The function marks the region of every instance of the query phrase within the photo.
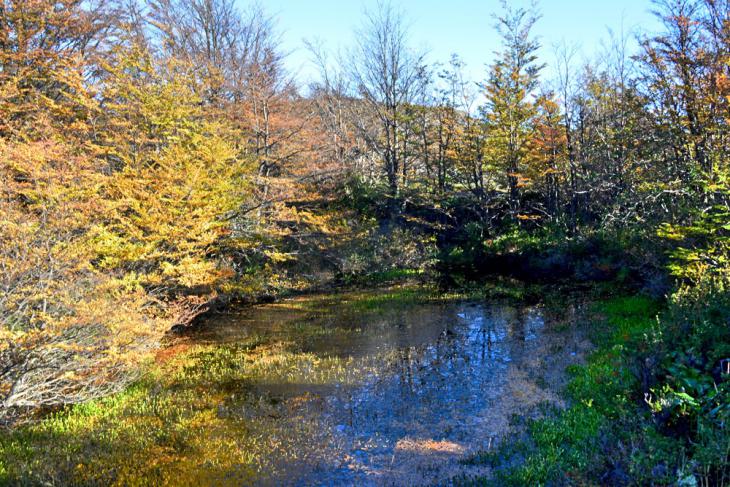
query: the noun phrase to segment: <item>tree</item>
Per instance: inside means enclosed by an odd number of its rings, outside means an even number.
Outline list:
[[[526,183],[525,174],[525,152],[532,133],[532,122],[536,112],[531,96],[538,85],[539,74],[544,66],[537,63],[537,51],[541,45],[532,37],[531,32],[539,17],[534,10],[513,9],[503,1],[504,14],[497,19],[497,29],[502,38],[503,49],[499,54],[499,59],[492,65],[489,78],[484,86],[487,98],[487,103],[484,109],[488,124],[490,142],[495,151],[495,162],[506,175],[508,198],[512,218],[516,218],[520,207],[520,192]]]
[[[725,88],[721,80],[727,78],[728,35],[730,10],[726,1],[676,0],[655,1],[658,9],[656,14],[665,29],[664,34],[651,38],[645,38],[642,43],[644,51],[641,60],[645,68],[644,80],[659,124],[665,134],[665,142],[672,152],[666,156],[673,160],[672,168],[685,182],[689,182],[697,169],[711,177],[717,164],[722,161],[727,149],[727,135],[723,118],[728,109]]]
[[[172,59],[168,65],[160,65],[142,48],[129,49],[120,46],[96,66],[95,84],[79,82],[72,96],[66,94],[71,84],[62,85],[61,95],[51,101],[45,83],[28,92],[55,107],[50,113],[29,110],[12,120],[12,130],[0,137],[0,179],[3,188],[0,198],[0,262],[3,296],[0,300],[0,395],[3,416],[24,408],[80,402],[118,390],[134,378],[140,359],[174,323],[186,323],[199,313],[233,274],[232,265],[220,249],[231,246],[231,217],[246,198],[245,165],[239,162],[222,126],[206,122],[190,74],[193,70]],[[63,72],[58,64],[53,76],[64,80],[79,79],[76,65]],[[21,64],[34,71],[36,59],[30,54]],[[15,77],[3,79],[2,89],[17,86]],[[44,25],[43,16],[52,15],[52,10],[39,10],[38,25]]]
[[[533,161],[531,165],[529,178],[535,182],[544,198],[546,208],[543,212],[554,222],[559,221],[562,216],[563,204],[568,163],[567,142],[563,125],[563,116],[560,110],[560,105],[553,93],[544,93],[536,100],[537,112],[534,124],[535,133],[531,143],[529,158]]]
[[[453,55],[447,68],[441,71],[438,75],[440,83],[436,93],[436,105],[432,108],[433,114],[433,135],[427,136],[434,139],[435,151],[432,164],[435,168],[436,186],[437,191],[443,194],[446,190],[456,166],[456,147],[460,126],[464,124],[464,119],[469,116],[469,107],[465,107],[465,92],[467,88],[463,73],[464,64],[457,55]],[[426,160],[427,168],[431,165]]]
[[[110,19],[111,11],[103,0],[88,2],[77,0],[52,1],[48,0],[32,0],[28,1],[5,1],[0,4],[0,107],[3,116],[0,120],[0,135],[11,135],[23,131],[29,133],[45,124],[36,124],[40,119],[62,126],[73,127],[74,122],[87,117],[92,103],[84,80],[94,70],[94,59],[112,26]]]
[[[220,97],[225,97],[230,81],[235,75],[233,71],[234,61],[237,57],[239,44],[246,35],[246,30],[233,0],[193,0],[189,1],[171,0],[150,0],[149,7],[148,22],[157,29],[151,38],[159,37],[158,47],[165,56],[178,58],[199,67],[204,82],[207,88],[206,101],[211,103],[220,102]]]
[[[379,122],[378,130],[374,132],[362,121],[358,121],[357,127],[361,135],[367,142],[369,149],[377,153],[382,162],[391,198],[397,198],[399,191],[399,175],[406,161],[403,142],[404,131],[401,123],[406,107],[413,104],[423,72],[423,54],[416,53],[408,45],[408,32],[401,14],[388,3],[380,3],[376,11],[367,13],[366,24],[358,36],[358,42],[352,57],[351,74],[355,91],[368,106]]]

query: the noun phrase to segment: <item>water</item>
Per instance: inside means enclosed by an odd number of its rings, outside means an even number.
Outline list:
[[[536,305],[519,307],[473,301],[432,304],[405,304],[384,300],[374,307],[357,307],[360,296],[341,295],[263,306],[215,316],[193,337],[197,341],[226,348],[257,335],[263,343],[280,343],[289,352],[316,359],[296,363],[297,370],[258,375],[232,394],[246,401],[232,401],[219,413],[249,422],[249,430],[268,446],[267,454],[257,460],[258,484],[281,485],[410,485],[441,484],[458,475],[489,474],[484,468],[470,467],[459,461],[472,452],[490,450],[507,434],[511,415],[534,414],[540,402],[562,405],[558,395],[567,365],[578,362],[589,346],[579,330],[577,306],[570,304],[555,312]],[[327,366],[317,365],[318,358],[328,359]]]

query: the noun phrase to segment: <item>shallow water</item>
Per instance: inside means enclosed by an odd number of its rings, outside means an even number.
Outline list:
[[[456,476],[489,473],[459,462],[470,453],[490,450],[507,435],[511,415],[534,414],[540,402],[562,405],[557,393],[563,383],[565,366],[579,361],[589,346],[579,329],[579,306],[567,302],[562,310],[547,310],[540,306],[517,306],[471,301],[430,304],[403,304],[385,301],[372,310],[350,305],[362,297],[339,296],[302,299],[214,316],[192,337],[195,341],[227,348],[256,335],[265,343],[285,343],[289,350],[339,361],[337,373],[319,373],[315,368],[261,376],[237,393],[246,397],[244,402],[231,402],[219,413],[258,425],[251,432],[269,445],[268,454],[258,460],[258,484],[281,485],[409,485],[442,484]]]

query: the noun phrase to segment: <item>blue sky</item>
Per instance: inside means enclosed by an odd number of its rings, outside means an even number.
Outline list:
[[[482,80],[487,72],[485,67],[493,58],[493,53],[499,46],[499,40],[494,31],[492,13],[501,11],[499,0],[393,0],[393,4],[401,8],[409,19],[411,36],[414,46],[428,49],[430,61],[447,61],[453,52],[458,53],[466,63],[468,77],[475,81]],[[601,49],[601,41],[608,39],[608,30],[631,32],[638,28],[650,31],[658,29],[651,11],[651,0],[542,0],[539,5],[542,16],[535,31],[543,43],[542,56],[545,63],[553,64],[553,44],[563,41],[578,45],[583,57],[594,57]],[[277,18],[279,28],[282,33],[284,49],[288,52],[287,65],[301,83],[315,75],[309,61],[310,55],[303,46],[303,39],[320,39],[331,51],[353,44],[356,28],[361,24],[363,11],[376,5],[378,0],[261,0],[261,4]],[[509,0],[511,5],[520,6],[529,4],[524,0]],[[553,76],[549,66],[544,76]],[[247,0],[239,0],[244,7]]]

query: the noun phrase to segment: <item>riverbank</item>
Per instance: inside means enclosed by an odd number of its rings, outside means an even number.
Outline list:
[[[651,330],[661,306],[660,302],[644,297],[619,297],[605,300],[592,304],[590,310],[591,338],[598,348],[588,356],[586,365],[570,367],[569,372],[571,378],[565,391],[565,398],[571,406],[564,410],[544,409],[545,417],[534,420],[516,417],[513,424],[514,440],[493,451],[481,452],[464,461],[471,464],[490,466],[493,470],[488,477],[455,479],[458,485],[546,485],[551,483],[582,482],[610,485],[641,484],[652,481],[660,485],[672,484],[672,479],[659,477],[647,464],[667,454],[667,441],[662,442],[656,434],[642,437],[651,422],[649,411],[643,411],[634,394],[636,386],[627,356],[622,352],[634,342]],[[633,447],[630,452],[612,449],[620,437]]]

